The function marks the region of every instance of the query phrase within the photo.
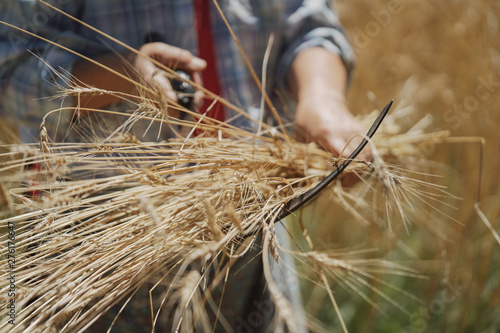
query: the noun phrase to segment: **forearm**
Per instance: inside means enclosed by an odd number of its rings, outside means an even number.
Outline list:
[[[333,95],[338,98],[344,100],[344,95],[346,87],[347,73],[340,57],[323,48],[315,47],[306,50],[298,55],[293,63],[289,74],[287,80],[290,90],[297,100],[302,100],[319,97],[324,94]]]
[[[288,78],[289,88],[297,100],[296,116],[295,122],[298,138],[308,141],[315,141],[337,156],[347,157],[352,152],[364,135],[364,130],[350,112],[347,106],[344,93],[346,88],[347,72],[340,57],[324,49],[318,48],[310,48],[299,54],[293,63]],[[370,159],[370,148],[366,148],[359,158],[366,160]]]
[[[140,55],[130,54],[124,57],[113,54],[107,54],[99,56],[93,59],[125,76],[134,75],[133,79],[138,82],[142,82],[172,101],[177,101],[176,93],[172,89],[169,79],[164,75],[156,75],[159,68],[156,63],[172,68],[186,71],[198,85],[202,85],[200,73],[207,66],[205,61],[192,55],[189,51],[159,42],[145,44],[139,49]],[[134,82],[123,78],[116,74],[88,61],[79,61],[74,65],[73,74],[76,78],[87,85],[112,91],[130,93],[134,87]],[[79,105],[94,108],[99,108],[108,105],[118,99],[114,96],[107,94],[95,96],[83,96]],[[195,100],[199,102],[204,94],[200,92],[195,92]],[[74,103],[78,103],[79,99],[75,98]]]
[[[75,78],[75,84],[78,85],[82,84],[93,87],[110,91],[117,92],[129,93],[134,89],[134,84],[110,71],[103,68],[89,61],[83,59],[75,62],[72,73]],[[74,106],[79,105],[83,107],[94,108],[102,108],[117,101],[117,97],[110,94],[94,95],[87,94],[74,97]],[[98,56],[94,59],[103,65],[125,76],[129,76],[132,71],[130,67],[127,71],[127,65],[123,58],[113,53]]]

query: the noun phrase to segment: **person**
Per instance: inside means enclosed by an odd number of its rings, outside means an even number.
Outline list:
[[[156,60],[169,67],[186,71],[201,85],[212,87],[215,80],[215,91],[248,112],[251,116],[258,119],[260,102],[262,94],[247,67],[243,56],[212,1],[204,0],[158,0],[154,1],[126,0],[51,0],[56,7],[136,49],[147,57],[136,55],[92,30],[36,1],[8,0],[0,5],[1,20],[23,28],[95,60],[125,75],[136,73],[136,79],[146,81],[173,101],[177,100],[169,81],[162,75],[156,75],[158,68],[148,57]],[[302,140],[315,141],[337,156],[348,156],[365,131],[348,110],[344,93],[354,62],[354,56],[330,0],[270,0],[252,1],[220,0],[218,4],[239,40],[242,48],[261,80],[265,52],[271,35],[275,37],[266,66],[266,90],[276,102],[280,96],[290,97],[295,106],[290,114],[280,110],[281,119],[294,122],[297,136]],[[92,96],[78,96],[60,101],[53,98],[70,81],[107,90],[129,92],[135,89],[131,83],[70,52],[4,25],[0,25],[0,113],[3,119],[10,119],[16,126],[22,142],[36,142],[41,119],[47,112],[65,106],[81,105],[90,108],[119,107],[116,98],[110,95]],[[248,309],[249,300],[241,296],[247,303],[235,304],[231,298],[226,315],[234,332],[248,329],[247,315],[255,310],[255,306]],[[55,137],[66,137],[67,126],[62,125],[74,122],[74,114],[67,111],[46,119],[47,130]],[[253,278],[239,279],[236,287],[239,293],[252,292],[266,289],[257,263],[253,266],[247,264],[254,273]],[[219,116],[237,126],[251,128],[251,124],[228,108],[218,107]],[[283,281],[289,297],[295,305],[300,302],[297,292],[297,281]],[[256,331],[264,331],[272,320],[268,318],[267,323],[257,327],[250,325]],[[165,139],[172,134],[165,131],[152,139]],[[197,106],[202,104],[202,93],[196,92]],[[369,159],[370,151],[366,150],[361,158]],[[50,68],[57,70],[61,75],[55,76]],[[305,331],[305,327],[298,327],[297,331]]]

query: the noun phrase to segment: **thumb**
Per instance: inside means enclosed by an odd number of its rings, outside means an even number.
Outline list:
[[[203,71],[207,66],[207,62],[204,60],[195,56],[193,56],[191,60],[187,65],[187,69],[190,71],[195,72]]]
[[[351,154],[353,150],[348,146],[346,148],[346,142],[342,138],[336,137],[331,137],[326,141],[325,148],[333,154],[338,157],[342,157],[346,158]]]

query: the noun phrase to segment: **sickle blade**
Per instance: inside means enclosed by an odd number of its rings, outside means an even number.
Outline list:
[[[372,125],[365,137],[359,145],[343,163],[326,177],[317,185],[313,188],[297,197],[287,202],[282,212],[276,220],[280,220],[284,218],[300,208],[308,202],[341,174],[352,161],[362,150],[373,136],[384,119],[393,103],[392,99],[384,108]]]

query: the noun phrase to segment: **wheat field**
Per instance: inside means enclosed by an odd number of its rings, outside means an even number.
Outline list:
[[[434,215],[429,218],[446,236],[440,237],[417,225],[410,226],[410,231],[400,230],[395,238],[388,234],[387,229],[375,227],[364,228],[347,217],[339,219],[338,209],[327,209],[325,202],[320,210],[304,212],[303,218],[319,218],[310,226],[313,237],[322,239],[326,247],[376,247],[385,258],[407,263],[428,276],[428,280],[400,279],[395,284],[421,299],[421,303],[411,301],[405,297],[398,297],[398,301],[406,308],[407,314],[391,310],[384,316],[361,300],[353,300],[352,293],[343,295],[341,308],[352,331],[359,332],[498,332],[500,328],[500,246],[474,210],[474,203],[478,200],[479,172],[482,167],[482,181],[480,185],[480,206],[496,230],[500,230],[500,202],[498,168],[500,164],[500,141],[498,133],[500,98],[500,5],[493,1],[395,1],[339,0],[337,4],[339,15],[357,55],[358,63],[348,94],[351,110],[366,112],[388,98],[393,98],[403,106],[416,109],[415,114],[428,116],[432,128],[450,130],[453,137],[463,137],[460,143],[447,143],[426,150],[425,154],[437,164],[427,166],[441,175],[440,183],[446,185],[451,193],[461,198],[447,212],[450,218]],[[314,289],[309,284],[306,289],[312,294],[308,304],[314,312],[324,308],[321,293],[314,294]],[[485,138],[484,152],[481,160],[480,144],[476,137]],[[322,310],[326,321],[331,309]],[[319,217],[333,216],[327,223]],[[332,328],[337,329],[332,319]],[[416,119],[408,117],[410,123]]]

